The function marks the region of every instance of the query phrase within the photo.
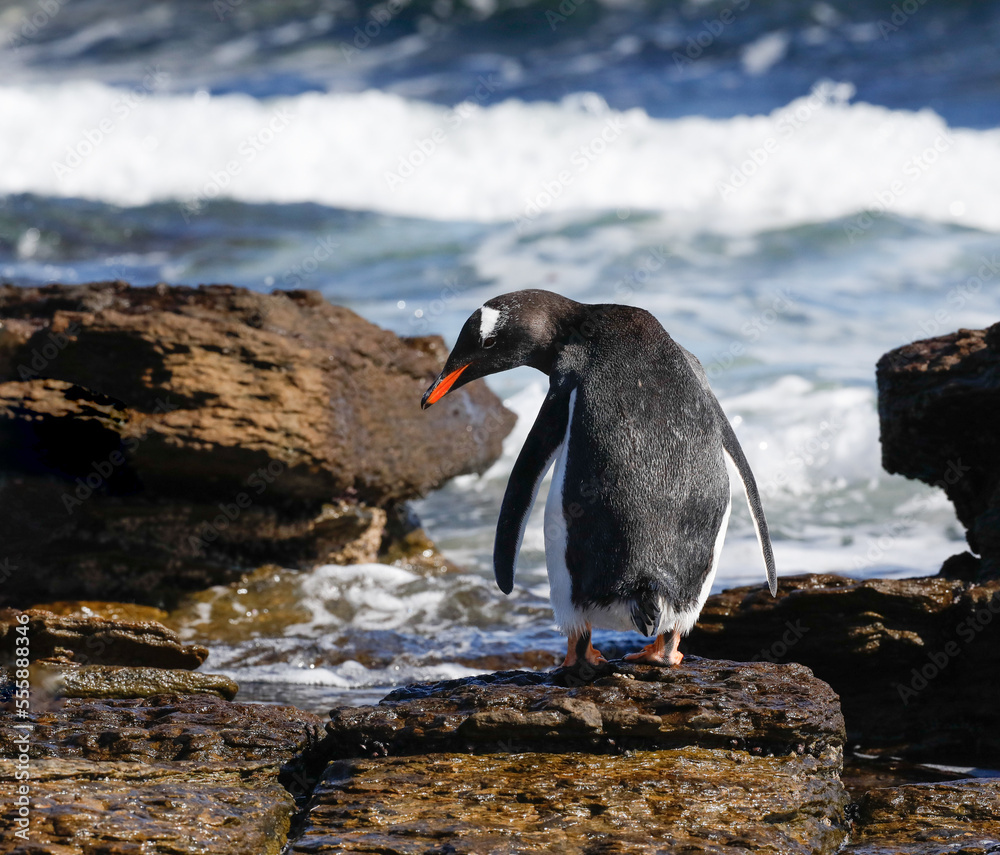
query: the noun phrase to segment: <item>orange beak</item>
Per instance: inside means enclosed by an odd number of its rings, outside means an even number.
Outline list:
[[[468,368],[471,362],[453,371],[438,381],[430,387],[424,395],[421,402],[421,408],[425,409],[439,400],[448,392],[463,372]]]

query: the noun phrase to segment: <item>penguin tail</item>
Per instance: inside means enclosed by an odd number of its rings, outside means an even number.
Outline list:
[[[632,600],[630,614],[633,624],[638,632],[645,637],[650,637],[654,634],[659,624],[661,615],[661,607],[659,597],[651,592],[648,592],[638,596]]]

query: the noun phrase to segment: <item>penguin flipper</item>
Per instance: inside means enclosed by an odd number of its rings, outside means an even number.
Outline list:
[[[726,453],[735,466],[741,478],[759,544],[765,564],[769,589],[772,595],[776,597],[777,585],[775,562],[768,528],[759,493],[754,476],[740,444],[730,423],[719,405],[718,408],[722,431],[723,446]]]
[[[550,468],[565,438],[569,411],[567,396],[552,387],[541,408],[513,467],[508,481],[499,516],[494,547],[494,569],[497,586],[507,595],[512,591],[516,565],[526,525],[541,483]]]
[[[758,540],[765,563],[768,585],[772,596],[776,596],[777,586],[776,571],[768,527],[754,476],[736,435],[726,415],[710,387],[706,373],[699,360],[691,353],[682,347],[682,351],[697,379],[714,401],[721,428],[723,445],[725,451],[740,475]]]

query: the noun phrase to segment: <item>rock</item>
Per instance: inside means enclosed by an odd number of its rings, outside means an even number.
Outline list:
[[[144,667],[123,667],[100,665],[92,665],[81,667],[48,665],[49,670],[56,670],[61,680],[56,684],[59,696],[70,698],[140,698],[167,693],[180,694],[214,694],[231,701],[238,693],[238,685],[231,679],[221,675],[182,670]]]
[[[32,606],[33,610],[46,611],[59,616],[84,617],[97,617],[114,621],[137,622],[151,621],[168,626],[169,615],[166,611],[154,607],[131,603],[125,603],[94,601],[65,600],[46,603],[37,603]]]
[[[938,855],[945,852],[959,852],[965,855],[984,855],[1000,850],[1000,780],[980,778],[933,784],[910,785],[901,787],[869,790],[859,801],[850,844],[841,851],[853,855]]]
[[[938,577],[861,581],[833,575],[815,574],[780,578],[777,598],[773,599],[764,585],[731,589],[711,597],[684,647],[697,655],[801,662],[840,694],[849,742],[876,753],[892,754],[916,761],[980,765],[1000,763],[1000,739],[991,723],[1000,700],[1000,686],[988,677],[1000,668],[1000,581],[981,585]]]
[[[776,667],[769,663],[710,662],[692,657],[676,670],[616,663],[603,671],[595,681],[584,683],[574,672],[563,669],[552,672],[505,672],[457,680],[411,686],[391,692],[377,707],[336,708],[331,714],[325,746],[332,757],[345,758],[368,754],[374,747],[389,754],[464,750],[489,751],[503,743],[503,750],[607,750],[611,747],[640,749],[669,748],[687,745],[782,755],[791,750],[816,756],[839,751],[843,743],[843,721],[836,695],[806,669],[796,665]]]
[[[84,759],[93,761],[170,762],[182,760],[212,766],[222,763],[265,762],[276,768],[314,741],[322,721],[315,715],[290,707],[227,702],[213,695],[160,695],[148,698],[120,700],[66,699],[52,709],[34,715],[30,746],[32,758]],[[14,747],[18,735],[12,713],[0,713],[0,746],[6,757],[15,754]]]
[[[129,853],[136,852],[276,854],[283,850],[295,806],[292,794],[304,795],[306,782],[286,776],[285,767],[316,740],[320,718],[289,707],[234,704],[213,696],[162,695],[145,700],[110,701],[67,700],[33,715],[34,729],[27,734],[27,783],[14,778],[26,735],[11,712],[0,712],[0,750],[12,760],[0,773],[0,809],[7,829],[16,830],[18,786],[26,786],[31,808],[29,842],[3,851],[27,853]],[[8,846],[22,844],[10,834]]]
[[[942,487],[954,504],[959,518],[966,527],[969,546],[981,557],[980,578],[1000,578],[1000,433],[997,429],[997,414],[1000,410],[1000,323],[985,330],[965,330],[903,346],[883,355],[877,366],[883,466],[889,472],[898,473]]]
[[[338,761],[329,767],[310,804],[305,832],[292,843],[291,853],[377,852],[386,855],[419,852],[500,853],[642,853],[708,852],[715,853],[834,853],[845,836],[839,813],[845,800],[837,777],[827,775],[813,758],[790,764],[786,758],[739,756],[706,749],[690,748],[673,751],[638,751],[627,756],[535,753],[468,755],[447,754]]]
[[[168,781],[160,783],[103,781],[58,780],[31,784],[31,822],[27,841],[14,840],[16,789],[14,782],[0,782],[0,798],[10,847],[4,850],[15,855],[90,855],[97,852],[118,855],[129,853],[216,853],[226,855],[278,855],[283,850],[295,805],[287,791],[277,785],[259,788]]]
[[[14,658],[15,645],[27,636],[32,660],[61,658],[83,665],[123,665],[173,669],[196,669],[207,658],[208,650],[200,645],[183,645],[175,632],[156,622],[111,620],[93,616],[84,617],[60,616],[41,610],[18,611],[14,609],[2,609],[0,613],[0,653],[7,661]],[[23,615],[29,617],[26,636],[19,633],[15,628],[23,625],[18,618]]]
[[[120,281],[73,286],[0,287],[0,317],[30,323],[36,330],[11,357],[6,378],[50,407],[28,406],[26,411],[54,415],[60,406],[123,439],[134,439],[124,465],[148,489],[159,493],[210,494],[224,500],[246,487],[247,476],[275,461],[282,470],[264,482],[268,496],[322,502],[354,490],[361,500],[375,507],[423,494],[458,474],[485,470],[496,458],[514,419],[481,383],[466,387],[438,414],[420,412],[419,397],[440,369],[440,360],[429,353],[427,342],[407,340],[374,326],[347,309],[327,303],[318,292],[292,291],[267,295],[230,286],[134,288]],[[73,458],[59,461],[67,472],[76,461],[89,472],[91,447],[64,450]],[[64,385],[37,385],[41,377]],[[80,398],[73,387],[92,393]]]
[[[459,474],[484,470],[496,459],[515,418],[481,382],[457,391],[448,406],[421,412],[420,395],[440,369],[444,344],[434,339],[402,339],[307,291],[266,295],[228,286],[134,288],[119,282],[36,288],[0,287],[0,466],[8,475],[0,484],[0,498],[10,510],[0,522],[0,533],[10,554],[20,556],[1,591],[6,602],[20,606],[42,598],[112,598],[173,606],[179,593],[230,580],[241,570],[271,562],[302,568],[323,562],[373,560],[384,545],[386,513],[408,499],[423,494]]]
[[[714,852],[833,853],[844,839],[846,794],[839,780],[844,728],[834,693],[802,667],[689,660],[678,670],[616,663],[588,674],[561,669],[551,673],[507,672],[396,690],[376,707],[334,709],[318,754],[333,758],[309,804],[302,833],[291,842],[291,852],[555,852],[580,853],[600,851],[631,853],[694,851]]]

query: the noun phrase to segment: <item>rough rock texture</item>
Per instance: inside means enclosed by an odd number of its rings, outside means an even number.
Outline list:
[[[311,803],[306,829],[290,849],[297,853],[402,853],[445,852],[482,853],[659,853],[700,852],[737,855],[749,851],[787,855],[836,852],[843,835],[836,810],[844,801],[840,782],[812,758],[798,760],[689,748],[677,751],[637,751],[626,756],[537,753],[470,755],[436,754],[374,760],[342,760],[330,766]]]
[[[817,756],[843,746],[843,720],[835,693],[799,665],[776,667],[770,663],[711,662],[691,657],[678,669],[665,669],[616,663],[596,673],[597,679],[584,682],[574,672],[563,669],[553,672],[501,672],[481,677],[412,686],[396,690],[377,706],[333,709],[325,746],[332,757],[353,757],[373,752],[402,753],[466,750],[478,751],[505,750],[563,750],[614,751],[633,748],[670,748],[691,745],[768,754],[803,753]]]
[[[168,626],[169,614],[164,610],[138,604],[85,600],[64,600],[45,603],[37,603],[32,606],[33,609],[50,612],[56,615],[78,617],[97,617],[117,621],[135,622],[152,621]]]
[[[446,354],[440,338],[402,339],[307,291],[256,293],[229,286],[133,288],[122,282],[36,288],[0,287],[0,470],[0,500],[9,511],[0,520],[0,536],[12,561],[0,597],[20,607],[43,598],[121,599],[169,605],[171,595],[231,578],[234,566],[251,567],[270,561],[302,567],[321,561],[373,560],[382,546],[387,510],[460,474],[485,469],[498,455],[515,418],[482,383],[470,384],[427,413],[419,409],[420,394],[437,374]]]
[[[168,693],[179,694],[215,694],[227,700],[234,699],[240,689],[235,681],[222,675],[182,670],[145,667],[123,667],[100,665],[77,667],[71,664],[62,666],[51,665],[47,668],[57,670],[60,678],[57,684],[59,696],[70,698],[141,698]]]
[[[63,780],[31,785],[31,823],[27,842],[13,837],[15,784],[0,781],[0,794],[7,838],[3,851],[16,855],[130,855],[134,853],[248,855],[277,855],[282,851],[294,810],[293,800],[284,788],[275,784],[255,789],[186,781],[161,783]]]
[[[71,699],[60,702],[52,710],[36,713],[30,744],[32,757],[75,758],[97,761],[196,761],[205,765],[226,762],[265,761],[277,766],[315,740],[321,724],[319,717],[292,707],[231,703],[212,695],[162,695],[144,699],[112,700]],[[9,712],[0,716],[0,752],[11,757],[18,733],[13,726],[16,722]]]
[[[677,670],[613,663],[596,671],[507,672],[396,690],[376,707],[335,709],[318,753],[334,759],[308,806],[302,833],[292,841],[292,851],[392,853],[619,852],[834,853],[844,838],[846,794],[839,779],[844,727],[835,694],[803,667],[690,660]]]
[[[1000,578],[1000,323],[985,330],[965,330],[932,339],[915,342],[885,354],[877,365],[883,465],[886,470],[940,486],[954,503],[959,518],[966,527],[970,548],[981,557],[980,578]]]
[[[82,855],[141,853],[231,853],[235,855],[275,855],[282,850],[295,808],[293,794],[304,789],[293,777],[288,788],[278,783],[283,766],[315,741],[321,725],[320,718],[293,708],[228,703],[214,696],[163,695],[146,700],[111,701],[65,700],[46,710],[36,708],[27,744],[31,814],[29,844],[14,837],[19,782],[14,778],[24,734],[12,712],[0,712],[0,752],[7,759],[0,771],[0,814],[4,823],[4,851]]]
[[[33,609],[22,612],[15,609],[2,609],[0,613],[0,656],[12,660],[15,647],[25,636],[14,629],[23,625],[19,620],[20,615],[28,615],[27,636],[32,660],[58,658],[84,665],[112,665],[175,669],[194,669],[199,667],[208,656],[208,650],[198,645],[184,645],[175,632],[154,621],[128,621],[89,616],[59,616],[43,610]]]
[[[777,599],[772,598],[764,585],[735,588],[710,597],[695,629],[684,643],[686,649],[701,656],[802,662],[840,694],[849,742],[922,761],[979,765],[1000,763],[1000,736],[995,729],[996,710],[1000,702],[1000,685],[990,677],[1000,670],[1000,582],[980,585],[939,577],[860,581],[832,575],[819,574],[780,578]]]
[[[842,851],[851,855],[939,855],[952,852],[964,855],[984,855],[1000,851],[1000,779],[969,779],[947,783],[912,785],[901,787],[870,790],[860,799],[850,844]]]

